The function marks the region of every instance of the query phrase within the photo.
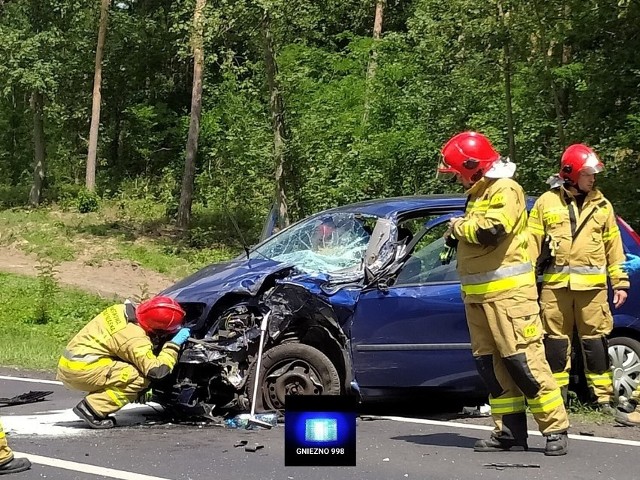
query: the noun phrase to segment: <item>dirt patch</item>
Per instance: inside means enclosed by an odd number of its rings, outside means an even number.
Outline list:
[[[174,283],[175,279],[170,278],[159,273],[144,269],[132,262],[124,260],[106,260],[90,265],[82,257],[76,260],[61,262],[56,268],[56,277],[61,284],[70,285],[106,298],[116,298],[120,299],[139,296],[147,296],[155,294]],[[0,246],[0,271],[11,273],[36,276],[39,272],[36,268],[39,264],[36,256],[27,254],[18,249],[11,246]]]

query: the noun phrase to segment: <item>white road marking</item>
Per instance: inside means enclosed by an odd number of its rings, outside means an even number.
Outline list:
[[[0,375],[0,380],[20,381],[22,382],[37,383],[57,385],[63,385],[61,381],[48,380],[31,378],[27,378],[7,376]]]
[[[25,456],[33,463],[58,468],[107,477],[123,480],[171,480],[165,477],[160,477],[119,470],[82,463],[57,459],[48,457],[14,451],[14,454],[19,457]]]
[[[488,431],[494,430],[492,426],[469,424],[454,422],[431,420],[425,419],[390,416],[369,416],[372,418],[377,418],[401,422],[448,427],[479,430]],[[569,438],[576,440],[632,446],[640,447],[640,441],[629,440],[590,436],[586,436],[570,434]],[[538,431],[528,431],[529,435],[541,436],[542,434]]]
[[[83,421],[75,415],[71,409],[66,409],[26,415],[10,415],[2,417],[5,431],[12,435],[29,435],[67,437],[86,434],[93,431],[85,425]],[[131,404],[127,405],[117,413],[116,418],[118,426],[129,426],[147,423],[147,415],[155,414],[163,408],[153,403],[144,405],[140,404]]]

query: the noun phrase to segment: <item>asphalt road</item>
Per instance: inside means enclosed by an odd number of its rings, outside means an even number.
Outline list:
[[[284,467],[284,426],[258,431],[229,429],[217,426],[190,426],[159,423],[157,413],[149,406],[135,405],[117,414],[120,428],[104,431],[86,429],[70,410],[81,398],[80,394],[68,391],[58,383],[39,383],[35,377],[51,382],[47,375],[0,370],[0,396],[9,397],[32,390],[50,390],[54,392],[46,401],[33,404],[0,408],[11,447],[19,454],[29,456],[34,465],[30,471],[6,477],[17,480],[45,478],[49,480],[136,479],[142,480],[279,479],[287,480],[346,479],[514,479],[626,479],[639,478],[637,466],[640,442],[575,436],[570,443],[570,454],[563,457],[547,457],[543,456],[544,439],[531,432],[529,452],[475,453],[471,449],[476,440],[488,436],[489,432],[485,426],[403,417],[384,417],[357,421],[357,467]],[[483,465],[502,462],[532,464],[540,468],[507,467],[501,470]],[[261,444],[265,447],[252,453],[233,446],[240,440]]]

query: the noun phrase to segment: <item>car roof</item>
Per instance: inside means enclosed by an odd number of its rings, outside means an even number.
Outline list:
[[[463,208],[466,201],[466,196],[453,194],[432,194],[428,195],[422,195],[404,196],[374,199],[337,207],[327,210],[323,213],[358,213],[364,215],[371,215],[381,217],[387,217],[402,213],[407,213],[424,209],[435,208]]]
[[[358,213],[364,215],[372,215],[380,217],[389,217],[400,214],[400,215],[426,209],[464,209],[467,196],[462,194],[430,194],[426,195],[402,196],[387,198],[382,198],[369,200],[337,207],[325,211],[322,213]],[[534,204],[535,197],[526,197],[529,209]]]

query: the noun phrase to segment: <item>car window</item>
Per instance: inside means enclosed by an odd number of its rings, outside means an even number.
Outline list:
[[[329,273],[353,269],[362,269],[363,260],[377,217],[363,217],[350,213],[337,213],[312,217],[289,228],[268,240],[250,253],[251,258],[267,258],[277,261],[294,265],[303,271],[310,273]]]
[[[414,249],[403,267],[396,278],[395,285],[417,284],[421,284],[459,281],[456,266],[455,250],[450,251],[449,263],[444,263],[441,259],[441,254],[445,248],[443,235],[447,227],[447,222],[445,221],[428,230],[416,244]]]

